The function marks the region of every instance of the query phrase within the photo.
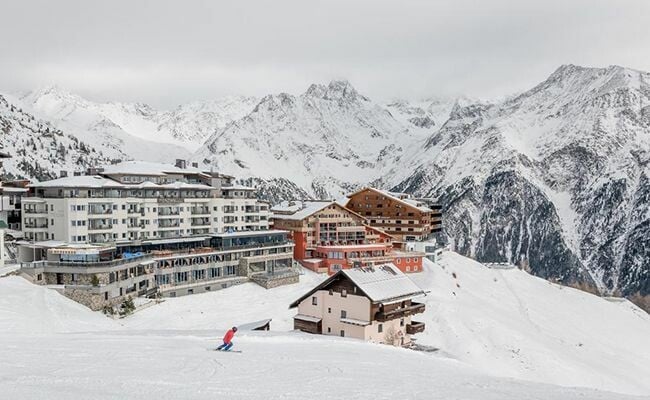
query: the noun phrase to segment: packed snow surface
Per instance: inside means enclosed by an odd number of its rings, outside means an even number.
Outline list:
[[[172,299],[143,310],[123,320],[114,321],[92,312],[51,290],[32,285],[17,277],[0,278],[0,390],[6,398],[34,399],[137,398],[178,399],[182,398],[277,399],[309,398],[382,399],[612,399],[647,398],[650,393],[650,343],[650,318],[628,302],[612,302],[536,278],[518,270],[493,270],[453,253],[445,253],[437,264],[427,263],[425,272],[410,276],[429,294],[420,300],[427,304],[427,311],[413,318],[426,323],[425,333],[417,336],[419,343],[440,347],[440,352],[428,353],[361,342],[357,340],[290,332],[293,311],[287,305],[326,277],[309,272],[301,276],[301,283],[268,291],[251,283],[209,293]],[[244,352],[225,354],[211,351],[227,327],[272,317],[271,332],[239,331],[235,337],[235,348]]]

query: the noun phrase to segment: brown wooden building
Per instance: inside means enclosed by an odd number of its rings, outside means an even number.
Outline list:
[[[373,188],[365,188],[349,195],[346,207],[365,217],[370,225],[383,230],[400,241],[421,241],[429,239],[432,233],[442,230],[442,214],[440,205],[428,204],[405,193],[395,193]]]

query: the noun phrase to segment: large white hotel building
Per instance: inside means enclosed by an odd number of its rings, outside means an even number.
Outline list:
[[[177,160],[176,166],[157,163],[130,161],[99,168],[86,175],[65,177],[30,185],[30,194],[22,199],[22,226],[26,240],[43,241],[51,240],[72,243],[113,243],[138,240],[169,239],[210,233],[267,230],[269,226],[269,204],[254,198],[252,188],[235,184],[234,177],[187,167],[182,160]]]

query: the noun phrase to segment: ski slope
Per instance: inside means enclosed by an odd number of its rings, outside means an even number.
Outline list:
[[[454,253],[445,253],[438,264],[428,263],[425,273],[411,276],[422,287],[431,292],[424,299],[428,310],[415,318],[428,324],[424,334],[417,335],[419,343],[440,347],[439,353],[425,353],[360,342],[356,340],[291,332],[293,310],[287,309],[289,303],[325,277],[307,272],[298,284],[268,291],[249,283],[221,291],[177,298],[143,310],[126,319],[114,322],[50,290],[32,285],[17,277],[0,278],[0,391],[7,399],[146,399],[216,399],[297,399],[301,398],[392,399],[398,397],[410,399],[612,399],[649,398],[650,335],[650,318],[627,302],[612,302],[571,289],[557,286],[517,270],[492,270]],[[244,353],[223,354],[210,351],[229,326],[272,317],[271,332],[238,331],[234,345]]]

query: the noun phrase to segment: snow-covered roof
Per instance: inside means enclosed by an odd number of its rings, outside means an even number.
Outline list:
[[[358,268],[346,269],[339,271],[351,280],[373,301],[377,302],[415,296],[424,294],[424,291],[420,288],[407,276],[391,263],[368,268]]]
[[[424,290],[419,287],[406,275],[402,272],[392,263],[385,264],[372,267],[344,269],[339,271],[291,304],[290,308],[297,307],[302,301],[310,296],[317,291],[328,287],[330,283],[344,276],[354,283],[372,302],[380,302],[385,303],[410,298],[424,294]]]
[[[83,176],[75,176],[67,177],[40,182],[32,183],[27,186],[32,187],[41,188],[64,187],[91,188],[109,188],[113,187],[120,188],[126,186],[114,180],[95,175],[85,175]]]
[[[283,202],[271,208],[271,210],[274,214],[274,218],[278,219],[301,220],[308,217],[317,212],[335,203],[332,201],[296,201],[291,203]]]
[[[251,191],[255,190],[255,188],[247,186],[241,185],[232,185],[228,186],[222,186],[221,189],[226,190],[246,190]]]
[[[250,331],[265,327],[267,325],[273,320],[269,318],[270,319],[265,319],[261,320],[238,325],[237,327],[239,331]]]
[[[182,169],[170,164],[142,161],[125,161],[120,163],[103,166],[103,174],[110,175],[136,175],[163,176],[169,174],[203,173],[201,170],[194,168],[188,168]]]
[[[320,322],[322,318],[315,317],[309,316],[302,314],[298,314],[294,316],[294,319],[302,320],[303,321],[315,323]]]

